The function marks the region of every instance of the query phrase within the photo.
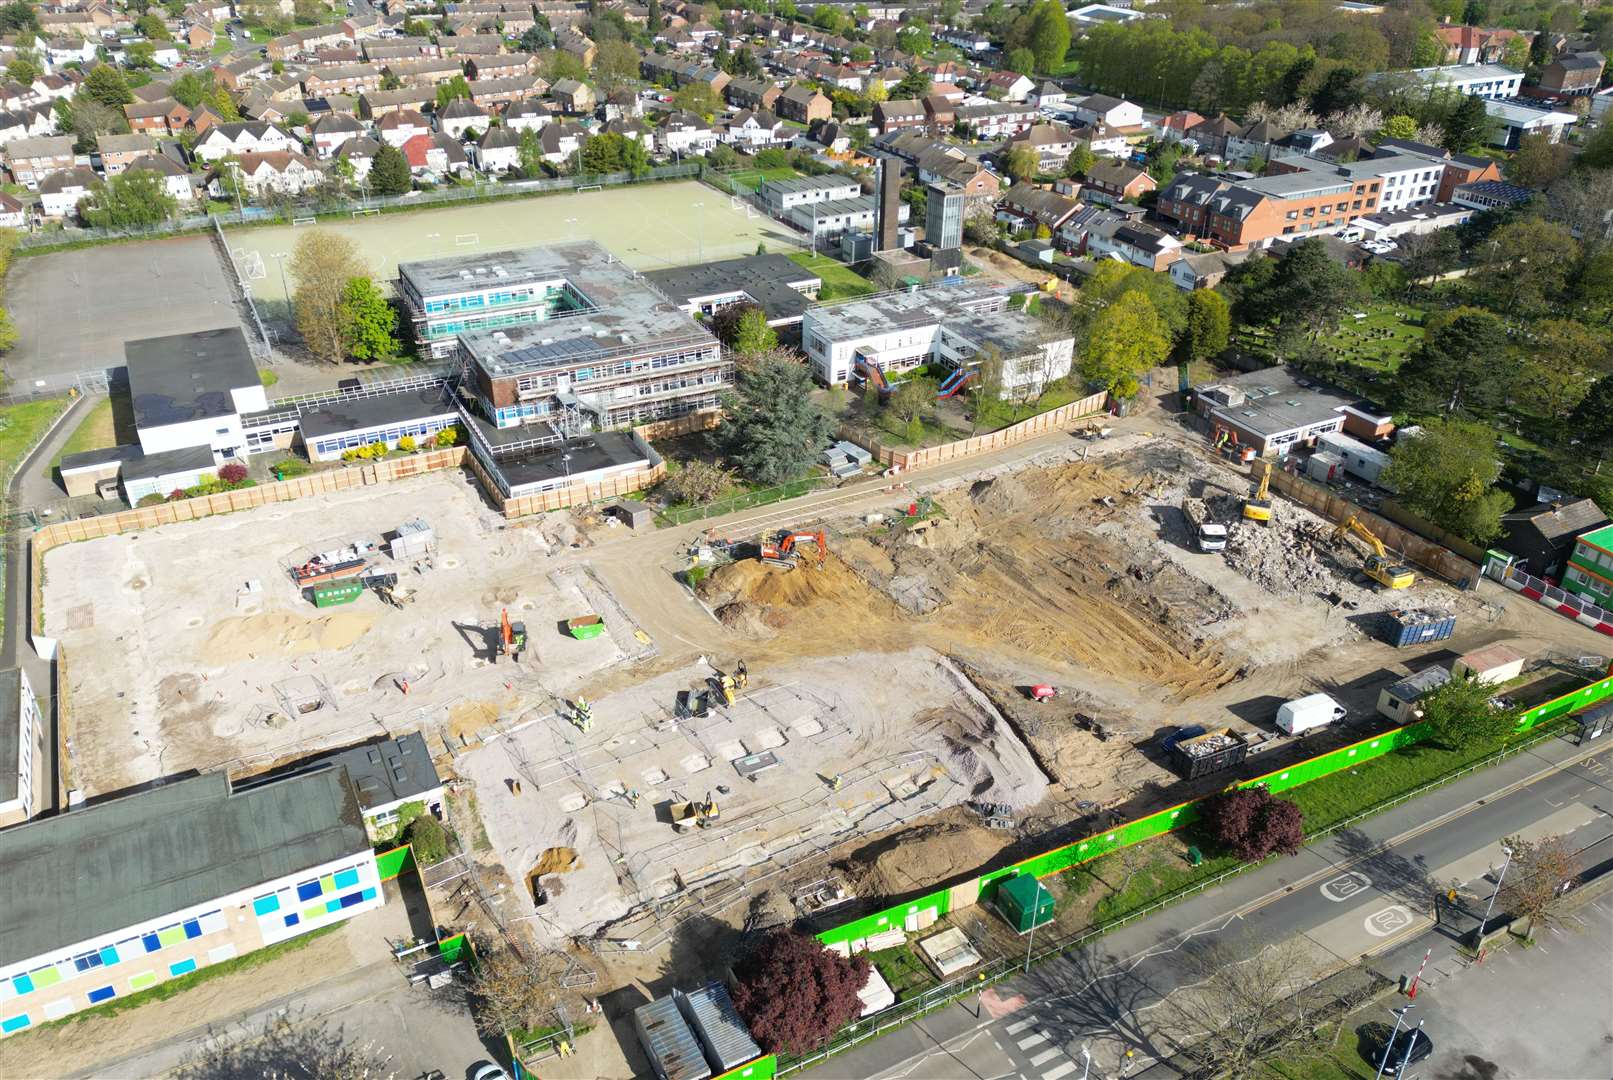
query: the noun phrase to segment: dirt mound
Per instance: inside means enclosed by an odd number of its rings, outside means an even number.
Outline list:
[[[898,835],[873,842],[852,855],[843,869],[859,893],[886,896],[895,896],[934,889],[938,883],[976,873],[1011,842],[1012,834],[960,822],[946,822],[908,830]]]
[[[778,629],[787,619],[781,612],[742,600],[736,600],[718,606],[714,611],[714,615],[725,628],[748,638],[765,639],[776,636]]]
[[[970,489],[970,498],[974,505],[984,511],[1001,514],[1015,513],[1028,509],[1033,501],[1031,493],[1014,474],[1005,474],[990,479],[978,481]]]
[[[529,876],[536,877],[553,873],[567,873],[577,868],[579,863],[578,854],[575,849],[568,847],[553,847],[545,850],[540,856]]]
[[[699,592],[702,598],[723,607],[735,602],[776,610],[765,613],[768,623],[776,629],[797,610],[820,606],[843,610],[843,605],[865,603],[869,596],[868,585],[841,560],[832,553],[821,567],[809,561],[793,569],[772,566],[755,559],[742,560],[719,568],[700,584]]]
[[[311,619],[288,613],[278,612],[225,618],[214,624],[209,630],[201,655],[203,662],[211,666],[221,666],[238,662],[248,657],[293,656],[315,651],[344,649],[352,645],[369,630],[374,621],[371,616],[342,612]]]

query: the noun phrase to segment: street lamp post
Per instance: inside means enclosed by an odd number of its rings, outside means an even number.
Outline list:
[[[1502,847],[1505,859],[1486,907],[1484,916],[1478,929],[1479,945],[1478,961],[1482,962],[1484,958],[1483,942],[1491,914],[1513,854],[1512,848]]]
[[[1420,1019],[1416,1029],[1409,1032],[1408,1044],[1399,1067],[1397,1069],[1394,1080],[1402,1080],[1413,1050],[1422,1031],[1424,1020]]]
[[[1091,1057],[1087,1043],[1081,1046],[1081,1053],[1083,1057],[1083,1071],[1081,1080],[1089,1080]]]
[[[1415,1004],[1408,1004],[1398,1009],[1389,1010],[1396,1016],[1396,1023],[1389,1040],[1386,1044],[1382,1053],[1375,1080],[1381,1080],[1394,1042],[1406,1013],[1415,1008]]]
[[[286,297],[288,304],[290,301],[290,296],[285,274],[285,261],[289,253],[283,252],[279,252],[270,254],[277,262],[282,283],[282,290]]]

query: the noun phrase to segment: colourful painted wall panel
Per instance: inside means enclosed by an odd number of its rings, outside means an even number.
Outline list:
[[[404,872],[414,869],[416,865],[411,848],[407,844],[377,855],[376,860],[379,876],[382,881],[392,880]]]

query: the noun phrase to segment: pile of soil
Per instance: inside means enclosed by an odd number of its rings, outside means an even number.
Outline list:
[[[954,819],[912,828],[893,836],[875,840],[852,853],[846,861],[836,866],[859,895],[896,896],[934,889],[938,883],[975,874],[1011,843],[1013,834]],[[956,811],[958,816],[969,811]]]
[[[765,639],[773,637],[788,621],[788,616],[784,611],[743,600],[735,600],[720,605],[714,611],[714,615],[723,626],[729,630],[749,638]]]
[[[201,660],[210,666],[224,666],[249,657],[294,656],[316,651],[345,649],[351,646],[369,630],[374,621],[372,616],[341,612],[310,619],[286,612],[275,612],[246,616],[227,617],[213,624],[202,647]]]

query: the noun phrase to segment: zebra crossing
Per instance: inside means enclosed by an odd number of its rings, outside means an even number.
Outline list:
[[[1078,1050],[1073,1054],[1065,1049],[1057,1040],[1039,1027],[1036,1018],[1027,1018],[1005,1025],[996,1042],[1016,1069],[1021,1080],[1081,1080],[1082,1064]]]

